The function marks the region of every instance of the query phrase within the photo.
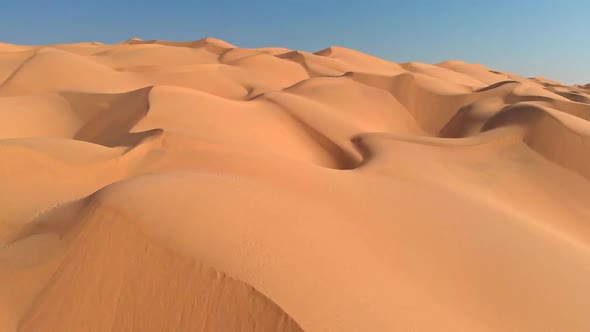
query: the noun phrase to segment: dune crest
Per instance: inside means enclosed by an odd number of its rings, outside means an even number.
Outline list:
[[[85,43],[42,46],[0,45],[0,331],[535,331],[590,331],[590,287],[590,85],[567,86],[544,77],[527,78],[456,60],[435,64],[391,62],[336,45],[313,53],[276,47],[246,49],[209,37],[187,42],[132,39],[116,44]]]

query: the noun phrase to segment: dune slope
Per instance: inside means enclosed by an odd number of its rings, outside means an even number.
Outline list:
[[[546,78],[526,78],[459,61],[431,64],[390,62],[336,45],[314,53],[280,48],[243,49],[212,37],[190,42],[148,41],[135,38],[113,45],[86,43],[37,47],[0,44],[0,331],[563,331],[590,331],[590,93],[587,85],[566,86]]]

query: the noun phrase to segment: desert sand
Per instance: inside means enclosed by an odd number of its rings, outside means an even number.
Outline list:
[[[136,38],[114,45],[95,43],[41,46],[0,45],[0,331],[549,331],[590,332],[590,85],[566,86],[546,78],[527,78],[456,60],[435,64],[390,62],[340,46],[312,53],[276,47],[244,49],[211,37],[193,42],[144,41]]]

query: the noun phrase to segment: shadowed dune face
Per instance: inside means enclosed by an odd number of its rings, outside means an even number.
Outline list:
[[[545,78],[525,78],[457,60],[437,64],[393,63],[341,47],[330,47],[314,53],[277,48],[243,49],[211,37],[192,42],[147,41],[135,38],[115,45],[88,43],[34,47],[0,44],[0,331],[573,331],[590,331],[590,94],[588,86],[565,86]]]

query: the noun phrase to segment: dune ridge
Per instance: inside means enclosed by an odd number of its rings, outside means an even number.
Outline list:
[[[244,49],[215,38],[178,42],[133,38],[117,44],[88,43],[35,46],[0,44],[0,316],[1,331],[427,331],[590,331],[590,180],[590,86],[567,86],[544,77],[527,78],[456,60],[435,64],[391,62],[336,45],[313,53],[276,47]]]

